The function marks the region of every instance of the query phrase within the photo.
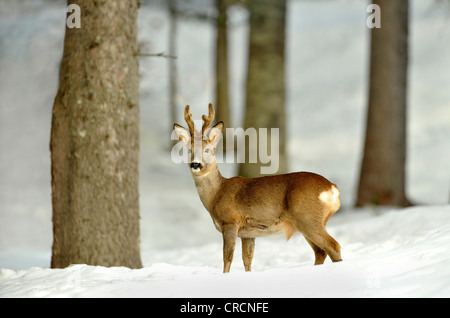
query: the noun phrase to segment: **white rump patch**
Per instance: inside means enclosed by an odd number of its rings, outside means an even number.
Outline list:
[[[339,202],[339,199],[340,193],[336,186],[334,185],[332,185],[330,190],[324,191],[320,193],[319,198],[320,200],[326,204],[330,205],[334,205]]]

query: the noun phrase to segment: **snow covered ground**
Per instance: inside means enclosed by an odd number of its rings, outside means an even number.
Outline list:
[[[221,246],[218,239],[212,243],[197,247],[172,249],[163,251],[144,253],[143,258],[146,265],[143,269],[133,270],[123,267],[107,268],[98,266],[74,265],[64,269],[54,269],[35,267],[16,271],[9,269],[0,269],[0,296],[13,297],[222,297],[226,298],[259,297],[450,297],[450,206],[417,207],[395,211],[376,212],[367,210],[340,214],[329,227],[329,231],[342,245],[343,262],[333,263],[327,259],[324,265],[313,266],[313,252],[300,235],[296,235],[286,244],[283,239],[271,238],[257,239],[253,272],[244,272],[240,256],[240,247],[236,250],[234,263],[229,274],[221,274]]]
[[[409,102],[407,189],[410,199],[420,205],[409,209],[356,210],[351,207],[354,197],[363,139],[366,99],[368,31],[365,25],[367,2],[358,0],[308,1],[292,1],[289,7],[287,39],[289,133],[290,166],[292,171],[304,170],[318,172],[339,185],[343,207],[329,222],[328,230],[342,246],[343,262],[313,266],[313,251],[298,233],[287,244],[283,237],[257,239],[252,273],[244,273],[238,243],[231,273],[222,275],[222,240],[201,204],[186,166],[172,163],[168,152],[169,122],[167,91],[167,60],[143,57],[140,61],[141,85],[141,179],[140,184],[142,269],[135,270],[78,265],[58,270],[49,269],[52,238],[49,140],[51,109],[57,86],[57,74],[63,43],[65,1],[16,1],[0,0],[0,212],[0,297],[335,297],[450,297],[450,210],[449,201],[450,123],[450,71],[450,44],[449,17],[432,1],[412,0],[411,50]],[[212,25],[190,20],[180,23],[179,39],[180,107],[179,123],[183,122],[181,108],[189,102],[195,117],[205,112],[207,104],[213,100],[213,70],[214,34]],[[246,51],[245,40],[247,30],[245,10],[234,8],[231,12],[230,46],[233,125],[238,126],[242,119]],[[139,39],[146,52],[167,52],[167,14],[144,5],[139,12]],[[234,175],[234,165],[221,164],[220,169],[226,177]]]

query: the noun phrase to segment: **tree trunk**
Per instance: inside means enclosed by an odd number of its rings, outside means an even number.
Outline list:
[[[106,266],[124,266],[132,268],[141,268],[139,241],[139,200],[138,185],[139,135],[139,102],[137,46],[137,0],[127,1],[116,0],[100,1],[79,0],[74,2],[81,7],[81,29],[66,29],[59,88],[53,107],[51,138],[53,225],[54,238],[52,250],[52,268],[60,268],[77,263]]]
[[[216,5],[218,13],[217,20],[216,56],[216,105],[215,103],[216,111],[216,122],[223,121],[224,123],[223,145],[225,150],[226,142],[226,134],[225,132],[227,127],[232,127],[230,115],[229,98],[228,71],[228,63],[227,28],[227,0],[216,0]]]
[[[170,126],[169,132],[171,133],[173,129],[173,123],[177,122],[177,98],[178,94],[177,77],[177,63],[176,59],[169,58],[169,86],[170,114]],[[177,16],[176,5],[175,0],[169,0],[168,2],[170,18],[169,33],[169,55],[176,56],[177,52],[177,47],[176,43],[177,35]],[[176,143],[178,141],[172,141],[172,145]]]
[[[286,148],[285,91],[285,34],[286,12],[286,0],[253,0],[249,2],[250,19],[249,54],[246,93],[246,104],[244,124],[245,129],[251,127],[268,129],[268,140],[270,144],[270,128],[279,128],[279,166],[278,173],[284,173],[288,170],[287,165]],[[260,168],[263,164],[259,161],[255,163],[248,163],[248,144],[246,150],[246,162],[241,164],[239,168],[239,175],[246,177],[256,177],[261,175]],[[269,143],[268,150],[271,147]]]
[[[405,192],[406,129],[408,42],[408,1],[377,0],[373,2],[381,7],[381,28],[373,28],[371,32],[371,50],[369,96],[365,142],[357,197],[356,206],[362,206],[371,204],[384,205],[405,206],[409,205]]]

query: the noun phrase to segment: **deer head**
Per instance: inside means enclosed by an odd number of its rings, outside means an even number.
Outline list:
[[[215,113],[213,105],[209,103],[209,116],[203,115],[202,118],[204,122],[202,127],[201,132],[196,129],[189,108],[189,104],[185,108],[184,117],[189,129],[183,127],[177,124],[174,124],[174,129],[179,140],[185,144],[188,150],[189,156],[189,166],[192,174],[198,176],[206,174],[212,170],[216,164],[215,153],[215,149],[222,136],[222,131],[224,125],[222,121],[218,122],[214,127],[210,128],[211,123],[213,122]]]

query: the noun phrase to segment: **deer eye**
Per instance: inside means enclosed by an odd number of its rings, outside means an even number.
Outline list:
[[[209,153],[209,148],[206,148],[204,151],[205,153]]]

